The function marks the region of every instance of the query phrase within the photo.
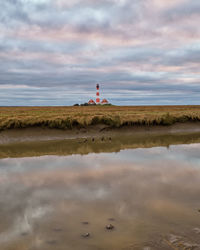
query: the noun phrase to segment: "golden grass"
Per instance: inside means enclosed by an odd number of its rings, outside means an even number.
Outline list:
[[[200,121],[200,106],[88,106],[84,107],[0,107],[0,130],[15,128],[40,127],[66,129],[70,129],[74,127],[85,127],[98,124],[104,124],[113,127],[140,125],[144,125],[148,126],[155,125],[171,125],[177,122]]]

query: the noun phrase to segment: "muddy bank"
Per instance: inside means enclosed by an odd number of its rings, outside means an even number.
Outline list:
[[[78,128],[64,130],[58,129],[50,129],[37,127],[33,128],[15,129],[6,130],[0,132],[0,145],[13,143],[41,141],[58,140],[69,139],[92,138],[96,138],[104,136],[110,137],[123,136],[144,136],[142,135],[148,136],[156,134],[162,135],[163,134],[172,134],[189,133],[200,132],[200,122],[196,122],[192,123],[177,123],[173,125],[169,126],[124,126],[120,128],[114,128],[104,125],[99,125],[89,126],[86,128],[82,128],[78,129]]]
[[[58,155],[62,156],[66,155],[79,154],[83,155],[91,153],[98,153],[105,152],[109,153],[114,152],[118,152],[125,149],[143,148],[160,147],[160,146],[169,148],[172,145],[184,144],[200,143],[200,131],[196,131],[187,129],[173,128],[173,130],[138,130],[125,130],[124,132],[120,131],[105,131],[94,134],[89,133],[69,134],[65,134],[66,138],[58,139],[58,136],[63,136],[62,133],[58,134],[57,135],[56,139],[52,140],[53,136],[45,135],[46,137],[33,136],[32,139],[40,138],[35,141],[30,141],[29,137],[22,137],[29,139],[25,141],[17,141],[10,143],[4,143],[0,144],[0,158],[17,157],[27,157],[47,155]],[[42,141],[42,138],[48,138]],[[14,140],[18,140],[16,136]]]

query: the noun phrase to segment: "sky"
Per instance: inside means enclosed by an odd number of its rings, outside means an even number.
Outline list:
[[[115,105],[163,105],[200,104],[200,0],[194,0],[0,0],[0,106],[70,105],[87,102],[91,98],[95,99],[96,83],[100,83],[100,99],[106,98]]]

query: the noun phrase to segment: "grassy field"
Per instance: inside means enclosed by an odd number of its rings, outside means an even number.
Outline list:
[[[200,106],[128,106],[87,106],[85,107],[0,107],[0,130],[4,130],[14,128],[40,127],[64,129],[71,129],[75,127],[85,127],[98,124],[104,124],[113,127],[141,125],[142,126],[163,125],[171,125],[178,122],[200,121]]]

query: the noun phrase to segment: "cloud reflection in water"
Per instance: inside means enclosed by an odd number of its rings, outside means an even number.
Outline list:
[[[115,233],[121,235],[121,239],[128,237],[135,232],[135,237],[144,239],[149,237],[150,233],[166,232],[173,226],[174,230],[183,230],[189,225],[196,227],[198,222],[195,212],[199,205],[200,181],[200,175],[199,144],[172,146],[168,149],[159,147],[148,149],[125,150],[119,153],[113,153],[91,154],[84,156],[77,155],[64,157],[49,156],[14,159],[0,159],[0,201],[1,207],[0,216],[1,220],[0,233],[0,245],[18,240],[20,234],[26,233],[31,234],[34,239],[31,244],[35,247],[37,237],[39,237],[42,245],[49,234],[48,228],[52,228],[56,220],[64,227],[70,227],[72,232],[66,239],[68,243],[75,239],[77,231],[81,230],[79,225],[75,224],[86,218],[92,219],[94,226],[94,232],[109,216],[117,219],[120,229]],[[137,230],[141,230],[140,236],[136,235]],[[146,227],[151,229],[147,233]],[[62,218],[67,218],[64,222]]]

